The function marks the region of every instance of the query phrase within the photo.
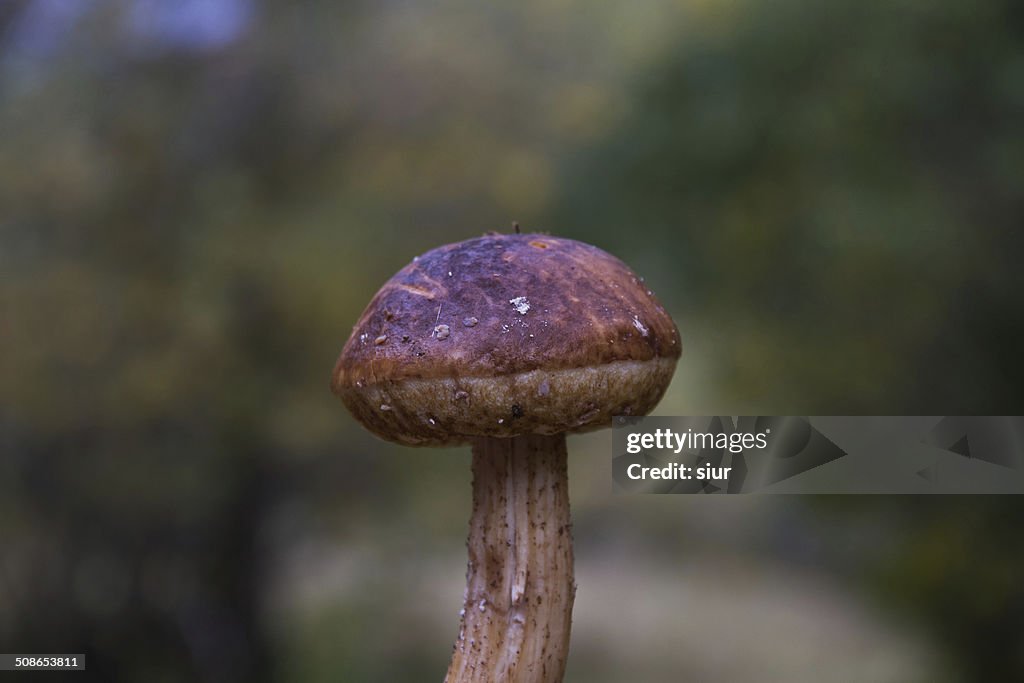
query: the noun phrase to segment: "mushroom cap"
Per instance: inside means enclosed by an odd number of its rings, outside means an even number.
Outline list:
[[[613,415],[646,415],[664,395],[682,348],[675,323],[640,278],[618,259],[597,248],[580,242],[539,234],[492,234],[434,249],[416,258],[384,284],[360,317],[333,370],[332,389],[365,427],[384,439],[408,445],[435,446],[460,444],[474,438],[585,431],[610,426]]]

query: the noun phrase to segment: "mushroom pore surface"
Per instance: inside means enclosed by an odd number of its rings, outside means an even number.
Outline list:
[[[331,387],[362,424],[382,438],[409,445],[452,445],[480,438],[583,431],[608,426],[614,414],[644,415],[662,398],[682,350],[678,330],[665,310],[637,275],[618,259],[589,244],[540,234],[493,235],[439,247],[415,259],[384,284],[360,317],[334,368]]]

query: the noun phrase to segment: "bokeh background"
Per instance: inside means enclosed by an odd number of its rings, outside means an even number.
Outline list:
[[[469,500],[469,452],[412,449],[385,444],[362,432],[328,391],[330,369],[357,316],[380,284],[419,252],[512,224],[591,242],[619,256],[645,276],[682,328],[685,356],[659,414],[1022,414],[1024,321],[1024,4],[951,0],[652,0],[635,3],[554,0],[472,4],[445,0],[364,2],[221,0],[2,0],[0,21],[0,652],[87,652],[86,681],[441,681],[458,624]],[[611,497],[607,432],[569,440],[579,588],[568,681],[1024,681],[1024,506],[1017,497]]]

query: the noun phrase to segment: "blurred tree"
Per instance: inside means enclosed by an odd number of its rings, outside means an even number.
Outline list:
[[[312,126],[281,56],[281,40],[237,20],[234,33],[213,41],[162,40],[162,21],[178,26],[180,17],[160,14],[176,3],[101,3],[68,19],[75,26],[66,43],[44,53],[28,50],[55,29],[35,20],[50,10],[45,2],[4,5],[0,65],[3,75],[0,219],[4,356],[0,370],[0,423],[3,427],[0,531],[7,551],[0,560],[0,649],[6,652],[87,651],[91,680],[158,680],[259,681],[276,679],[266,617],[268,556],[263,525],[288,482],[274,428],[279,399],[308,377],[294,327],[305,323],[290,310],[255,242],[281,227],[258,218],[263,211],[306,191],[306,180],[343,137],[344,120]]]
[[[639,84],[629,118],[605,143],[579,155],[563,175],[572,180],[554,222],[578,233],[597,232],[623,244],[636,239],[635,225],[679,297],[721,343],[721,379],[734,395],[794,413],[895,412],[1002,413],[1019,404],[1024,367],[1017,350],[1024,335],[1023,278],[1016,262],[1024,244],[1019,226],[1024,215],[1024,194],[1018,181],[1024,169],[1024,105],[1019,84],[1024,73],[1024,22],[1019,4],[1006,2],[967,7],[959,3],[787,3],[735,3],[719,30],[702,31],[700,21],[680,39],[677,51]]]
[[[793,2],[735,2],[717,31],[688,31],[671,57],[638,86],[630,117],[602,144],[579,155],[563,174],[572,180],[554,222],[579,232],[596,231],[625,246],[642,233],[664,282],[675,283],[672,295],[686,311],[683,339],[712,337],[717,344],[715,376],[730,403],[780,414],[1019,414],[1024,383],[1024,278],[1018,262],[1024,251],[1024,89],[1024,13],[1020,4]],[[1023,556],[1017,539],[1024,508],[1015,498],[844,498],[810,503],[831,523],[818,528],[817,559],[892,605],[916,614],[948,649],[958,680],[1024,680],[1020,638],[1024,624]],[[858,525],[878,544],[868,547],[831,537]]]

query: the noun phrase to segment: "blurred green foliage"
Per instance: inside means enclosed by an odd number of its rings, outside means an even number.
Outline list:
[[[578,156],[558,223],[580,234],[602,234],[619,249],[648,249],[652,263],[684,298],[680,303],[712,327],[728,394],[747,397],[761,411],[769,398],[774,410],[790,413],[997,414],[1019,404],[1022,364],[1016,359],[1021,335],[1019,256],[1023,253],[1021,177],[1024,173],[1024,51],[1020,10],[1015,4],[800,2],[739,3],[717,32],[684,32],[679,47],[637,84],[632,113],[609,140]]]
[[[698,0],[633,4],[533,1],[469,7],[461,3],[262,3],[246,0],[67,3],[19,0],[0,6],[0,274],[0,651],[87,651],[90,679],[107,681],[418,680],[442,675],[456,617],[469,477],[465,452],[418,453],[378,442],[358,430],[326,390],[330,368],[357,315],[381,282],[420,251],[520,222],[594,243],[636,266],[676,316],[687,348],[663,412],[783,414],[1009,414],[1021,412],[1024,231],[1024,15],[1016,3]],[[746,503],[608,500],[601,439],[582,442],[573,470],[581,566],[612,572],[628,557],[636,573],[710,559],[747,567],[732,586],[781,566],[833,581],[856,603],[877,605],[886,621],[910,624],[943,651],[949,680],[1024,680],[1021,504],[1010,498],[830,499]],[[632,663],[599,637],[584,585],[570,680],[616,680]],[[678,681],[674,643],[665,642],[650,674]],[[830,651],[798,671],[808,681],[842,662]],[[694,680],[728,680],[695,650]]]

